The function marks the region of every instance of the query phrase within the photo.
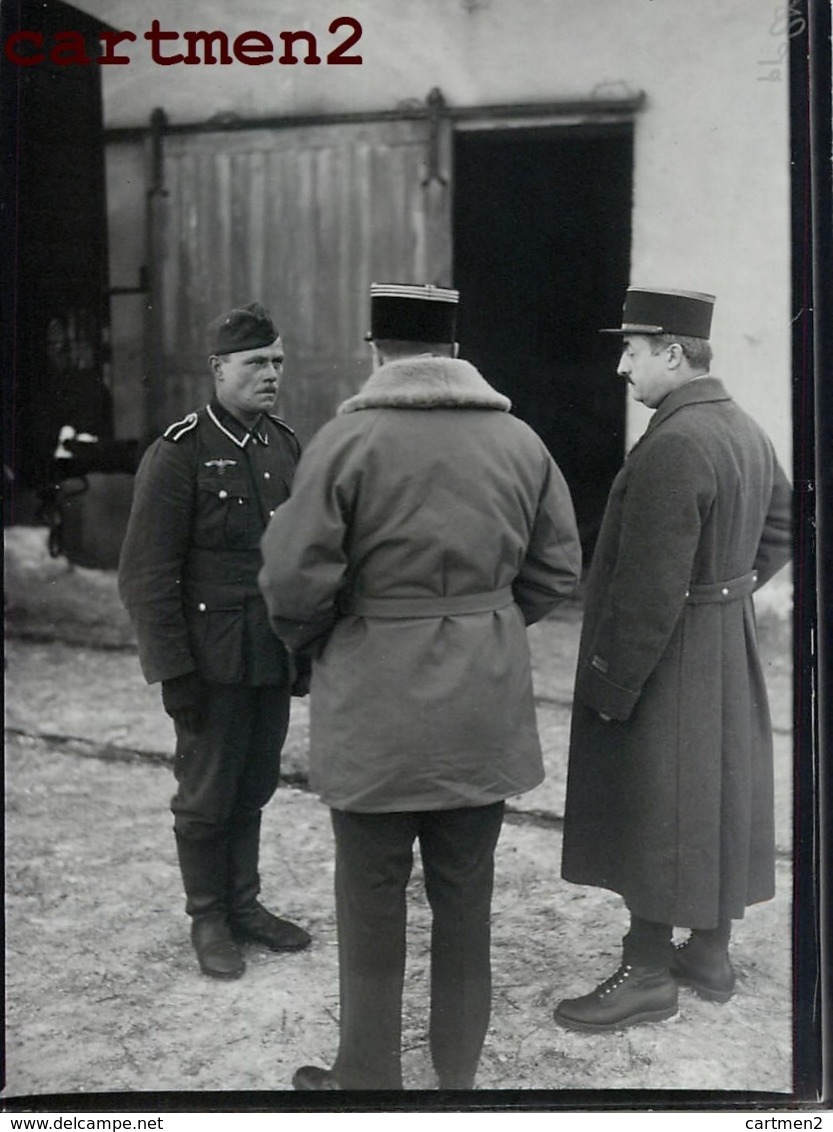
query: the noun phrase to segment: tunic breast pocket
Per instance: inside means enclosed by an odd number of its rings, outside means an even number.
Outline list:
[[[204,547],[248,548],[252,542],[250,485],[241,477],[215,474],[199,475],[197,482],[197,511],[195,525],[195,543]]]

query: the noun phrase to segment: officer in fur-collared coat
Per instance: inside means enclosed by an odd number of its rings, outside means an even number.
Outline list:
[[[336,847],[335,874],[340,983],[340,1041],[334,1067],[301,1066],[292,1080],[296,1089],[401,1089],[401,1006],[406,953],[406,890],[418,839],[432,914],[430,1048],[441,1088],[472,1089],[491,1008],[489,925],[494,859],[505,799],[535,787],[544,775],[535,715],[526,628],[575,591],[582,560],[572,504],[564,479],[537,434],[508,412],[510,405],[470,364],[455,357],[456,290],[375,284],[370,294],[375,373],[314,438],[300,462],[292,498],[278,509],[264,537],[262,585],[277,633],[293,648],[313,648],[310,741],[311,783],[331,810]]]
[[[148,448],[137,471],[132,508],[120,558],[119,591],[135,625],[142,668],[148,683],[161,682],[163,703],[176,729],[174,828],[194,947],[202,972],[216,978],[238,978],[246,967],[238,941],[252,940],[274,950],[298,950],[311,942],[304,929],[267,911],[258,901],[261,812],[278,785],[281,748],[287,731],[293,670],[286,650],[273,635],[256,578],[261,565],[260,540],[273,510],[288,497],[301,449],[292,430],[272,413],[282,375],[283,347],[270,315],[257,303],[217,318],[208,330],[209,367],[215,381],[211,404],[174,424]]]
[[[772,739],[766,689],[758,654],[752,594],[790,559],[791,488],[766,435],[709,373],[713,297],[702,293],[629,289],[621,329],[624,346],[618,372],[630,382],[635,398],[655,410],[645,434],[631,451],[613,485],[589,573],[575,690],[566,800],[562,874],[569,881],[611,889],[623,896],[631,918],[619,970],[591,993],[560,1003],[555,1019],[568,1028],[602,1032],[671,1016],[677,1011],[677,985],[682,981],[710,1000],[725,1002],[733,992],[734,974],[728,951],[731,920],[742,917],[746,907],[774,895],[774,847]],[[693,928],[688,941],[672,950],[672,927]]]

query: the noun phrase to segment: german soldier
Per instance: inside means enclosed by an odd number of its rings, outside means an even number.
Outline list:
[[[272,632],[256,580],[261,563],[259,541],[272,513],[288,496],[301,449],[292,429],[272,413],[282,377],[283,348],[278,332],[265,308],[253,303],[212,321],[208,333],[208,363],[215,385],[211,403],[170,426],[146,451],[137,473],[133,503],[119,567],[119,591],[136,627],[141,667],[148,683],[161,682],[163,703],[176,730],[175,774],[178,786],[170,806],[193,943],[202,972],[216,978],[236,978],[246,969],[238,942],[249,939],[276,951],[303,949],[311,939],[301,928],[268,912],[258,901],[261,811],[278,786],[281,749],[287,732],[293,667],[287,653]]]

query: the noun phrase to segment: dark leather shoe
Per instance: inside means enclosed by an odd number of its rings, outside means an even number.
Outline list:
[[[330,1070],[314,1066],[302,1066],[294,1074],[292,1080],[293,1088],[297,1091],[329,1091],[340,1090],[342,1087]]]
[[[678,982],[692,988],[697,994],[705,999],[719,1003],[725,1003],[732,997],[735,985],[735,973],[726,948],[704,945],[695,932],[689,939],[675,948],[671,966],[671,973]]]
[[[678,1008],[678,985],[667,968],[647,968],[623,964],[613,975],[588,994],[578,998],[563,1000],[554,1011],[554,1018],[558,1023],[569,1029],[591,1032],[607,1032],[646,1022],[662,1021],[676,1015]]]
[[[259,903],[255,902],[246,908],[235,912],[230,919],[231,930],[235,939],[255,942],[275,951],[298,951],[308,947],[311,942],[311,936],[300,927],[289,921],[273,915]]]
[[[207,976],[222,979],[233,979],[242,976],[245,970],[245,962],[239,948],[232,937],[229,926],[223,917],[211,916],[193,920],[191,927],[191,938],[201,970]]]

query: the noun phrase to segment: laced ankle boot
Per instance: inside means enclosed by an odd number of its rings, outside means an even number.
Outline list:
[[[729,955],[728,948],[731,932],[731,922],[722,922],[716,929],[693,929],[689,938],[675,948],[671,964],[671,973],[680,984],[688,986],[704,999],[722,1004],[728,1001],[734,993],[736,976]]]
[[[574,999],[562,1000],[554,1014],[555,1020],[566,1028],[591,1032],[604,1032],[622,1029],[636,1024],[661,1021],[670,1018],[678,1012],[678,986],[670,971],[672,926],[644,920],[632,914],[630,930],[623,940],[623,960],[617,971],[588,994]]]
[[[604,1032],[622,1029],[636,1024],[662,1021],[675,1015],[678,1010],[678,991],[676,982],[666,967],[643,967],[623,963],[616,972],[589,993],[578,998],[563,1000],[554,1012],[554,1019],[565,1028],[590,1032]]]

